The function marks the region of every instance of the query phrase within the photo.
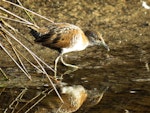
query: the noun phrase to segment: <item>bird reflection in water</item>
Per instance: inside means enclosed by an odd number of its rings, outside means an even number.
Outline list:
[[[81,107],[81,110],[85,112],[87,110],[91,107],[94,106],[99,103],[107,89],[109,88],[106,86],[101,90],[86,90],[83,86],[79,85],[74,85],[72,86],[65,86],[60,88],[60,94],[64,102],[62,105],[62,103],[56,95],[55,96],[49,95],[46,97],[41,101],[41,105],[35,113],[71,113],[75,112]],[[82,107],[80,106],[83,106],[83,109]]]

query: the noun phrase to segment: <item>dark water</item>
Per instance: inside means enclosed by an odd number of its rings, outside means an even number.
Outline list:
[[[108,85],[109,89],[105,93],[101,101],[96,105],[90,108],[86,108],[88,113],[150,113],[150,71],[149,67],[150,63],[150,24],[149,20],[150,16],[150,11],[143,8],[141,2],[136,0],[130,1],[125,0],[117,1],[119,0],[111,1],[96,0],[86,1],[75,1],[69,2],[69,0],[65,1],[46,1],[40,2],[40,0],[36,1],[29,1],[23,2],[26,6],[45,16],[50,17],[57,22],[66,22],[75,24],[80,26],[84,29],[93,29],[99,31],[101,31],[106,41],[110,48],[110,52],[107,52],[104,48],[100,47],[92,47],[80,52],[70,53],[64,56],[64,60],[69,63],[77,65],[80,67],[77,71],[67,72],[69,74],[64,74],[62,81],[67,83],[70,85],[82,85],[86,90],[101,89],[101,85]],[[43,91],[48,83],[46,78],[42,74],[38,74],[36,70],[29,65],[28,69],[31,74],[33,81],[29,81],[21,71],[15,66],[7,55],[0,49],[0,66],[6,73],[11,80],[10,81],[6,81],[1,77],[0,83],[1,87],[0,98],[0,112],[3,112],[10,104],[19,94],[24,88],[24,87],[28,87],[27,93],[23,99],[33,98],[35,93],[36,95],[38,91]],[[39,56],[43,59],[49,64],[52,65],[57,53],[52,50],[44,48],[36,44],[32,45],[22,39],[25,45],[29,47]],[[10,23],[15,27],[19,29],[22,34],[26,34],[32,42],[33,38],[29,35],[28,28],[22,29],[22,25],[16,26],[18,25],[14,23]],[[60,76],[67,71],[72,69],[62,66],[60,62],[58,66],[59,76]],[[47,25],[47,22],[38,18],[33,17],[38,24],[42,26]],[[12,8],[17,14],[23,14],[22,12]],[[24,55],[28,55],[24,50],[20,48]],[[50,75],[54,74],[51,71],[47,70]],[[75,113],[81,113],[84,111],[80,110]],[[26,102],[20,102],[20,106]],[[12,112],[9,108],[8,112]],[[34,101],[29,106],[33,105]],[[26,106],[25,110],[29,108]],[[31,110],[30,112],[35,112]],[[26,16],[23,18],[27,18]]]

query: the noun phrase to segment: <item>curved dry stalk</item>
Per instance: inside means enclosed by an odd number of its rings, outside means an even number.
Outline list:
[[[31,62],[25,58],[26,57],[22,55],[24,54],[20,54],[22,53],[18,51],[20,50],[18,50],[13,46],[8,37],[6,39],[5,37],[2,33],[3,36],[8,42],[11,46],[13,50],[18,58],[25,71],[28,72],[24,65],[19,57],[20,56],[16,53],[18,53],[29,63],[34,67],[40,71],[44,73],[43,71],[36,66]],[[5,23],[3,24],[7,26],[15,32],[15,33],[19,31],[17,30],[5,22],[3,21],[1,22]],[[28,41],[28,40],[27,39],[27,41]]]
[[[20,67],[19,63],[17,63],[17,61],[16,61],[17,64],[16,65],[18,66],[19,65],[19,68],[21,68],[21,69],[23,72],[27,72],[25,74],[31,80],[31,77],[27,70],[25,67],[20,57],[19,56],[15,49],[16,49],[11,42],[8,37],[1,33],[2,36],[3,36],[3,37],[10,45],[12,47],[12,49],[13,50],[15,55],[16,55],[17,58],[17,57],[21,65]],[[8,51],[5,49],[5,52]],[[12,59],[14,61],[15,59],[14,60]],[[8,52],[7,52],[8,53]],[[22,67],[21,67],[22,66]]]
[[[3,0],[3,1],[15,6],[25,10],[29,12],[34,14],[35,15],[40,17],[52,23],[55,23],[53,21],[41,15],[30,10],[24,7],[11,2],[6,0]]]
[[[22,54],[21,53],[20,51],[16,49],[16,50],[27,62],[38,70],[42,73],[45,74],[45,72],[44,72],[34,64],[29,60]],[[55,80],[52,76],[48,76],[52,79]]]

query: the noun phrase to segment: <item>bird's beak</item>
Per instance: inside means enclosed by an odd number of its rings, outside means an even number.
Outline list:
[[[109,47],[104,41],[101,43],[102,45],[103,46],[108,50],[106,51],[110,51]]]

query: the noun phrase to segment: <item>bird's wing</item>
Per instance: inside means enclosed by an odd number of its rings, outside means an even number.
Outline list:
[[[47,38],[43,43],[42,41],[42,45],[54,48],[66,48],[70,46],[70,44],[74,44],[76,39],[77,37],[78,39],[77,35],[81,32],[79,30],[75,29],[70,29],[68,30],[64,31],[66,32],[59,32],[53,34],[53,36],[52,34],[50,38]]]
[[[74,41],[75,43],[75,38],[78,38],[78,34],[82,33],[82,30],[78,27],[74,25],[66,23],[54,23],[50,25],[51,26],[41,28],[37,31],[33,30],[31,30],[31,34],[36,38],[35,41],[40,43],[44,46],[58,49],[61,48],[65,48],[70,46],[71,43],[72,45]]]

